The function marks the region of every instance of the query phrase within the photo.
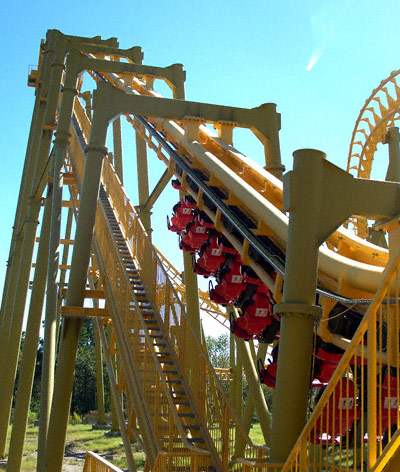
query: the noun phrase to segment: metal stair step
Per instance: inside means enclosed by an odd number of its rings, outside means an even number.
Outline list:
[[[187,438],[188,441],[192,443],[196,442],[199,443],[205,443],[205,440],[202,438]]]
[[[149,312],[152,308],[149,303],[145,303],[144,301],[138,300],[138,303],[142,312],[144,311],[142,310]]]

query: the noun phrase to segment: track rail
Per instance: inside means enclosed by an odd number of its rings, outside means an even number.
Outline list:
[[[384,143],[388,128],[396,125],[400,117],[400,88],[398,83],[400,70],[395,70],[374,89],[362,108],[356,121],[351,140],[349,149],[347,165],[347,171],[360,178],[370,179],[371,175],[373,160],[379,144]],[[366,218],[351,218],[349,222],[359,236],[364,238],[368,238],[368,228]]]

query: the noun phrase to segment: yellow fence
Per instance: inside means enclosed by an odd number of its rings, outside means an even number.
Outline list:
[[[177,471],[184,472],[205,472],[209,470],[209,453],[169,453],[161,452],[157,457],[156,463],[153,469],[153,472],[173,472]]]
[[[237,462],[237,466],[236,470],[239,472],[281,472],[283,464],[266,463],[265,459],[254,459],[250,460],[246,459],[239,459]]]
[[[123,472],[123,471],[106,460],[94,452],[88,451],[86,454],[85,461],[83,469],[83,472]]]
[[[330,382],[321,395],[317,394],[314,399],[314,411],[296,444],[282,472],[307,471],[362,471],[373,470],[379,472],[389,460],[394,451],[392,438],[399,425],[400,371],[399,346],[399,303],[398,299],[399,265],[400,256],[398,254],[385,271],[383,282],[356,333],[349,348],[344,354]]]

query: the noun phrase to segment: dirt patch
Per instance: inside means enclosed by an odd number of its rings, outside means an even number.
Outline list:
[[[85,460],[86,451],[76,451],[72,449],[67,447],[65,451],[64,459],[63,463],[62,472],[82,472]],[[6,470],[7,466],[7,459],[3,460],[0,460],[0,470]],[[112,454],[101,454],[101,456],[108,460],[112,460],[113,456]],[[36,465],[34,468],[30,469],[23,468],[24,472],[36,472]]]

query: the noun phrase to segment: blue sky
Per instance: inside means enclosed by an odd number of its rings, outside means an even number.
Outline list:
[[[335,0],[320,1],[220,0],[196,2],[186,0],[141,2],[121,0],[114,3],[102,1],[71,1],[64,3],[45,0],[34,2],[17,0],[12,4],[2,4],[0,99],[2,109],[0,130],[2,147],[0,179],[2,219],[0,253],[0,287],[3,280],[34,99],[33,89],[26,86],[28,66],[37,63],[40,41],[49,29],[58,29],[68,35],[117,37],[122,48],[138,45],[144,49],[144,64],[164,66],[177,62],[184,64],[187,73],[186,90],[187,99],[243,107],[254,107],[266,102],[274,102],[282,115],[281,148],[284,164],[291,169],[293,150],[309,147],[325,151],[328,159],[341,167],[346,168],[347,155],[354,123],[365,100],[380,81],[400,66],[396,53],[400,50],[399,19],[399,0]],[[262,149],[249,133],[241,132],[233,142],[238,149],[259,163],[263,163]],[[154,223],[156,241],[169,241],[170,235],[166,236],[164,218],[161,229]],[[126,176],[129,195],[135,204],[135,181],[130,172]],[[177,201],[173,196],[169,208]],[[311,63],[313,57],[316,61],[310,71]]]

